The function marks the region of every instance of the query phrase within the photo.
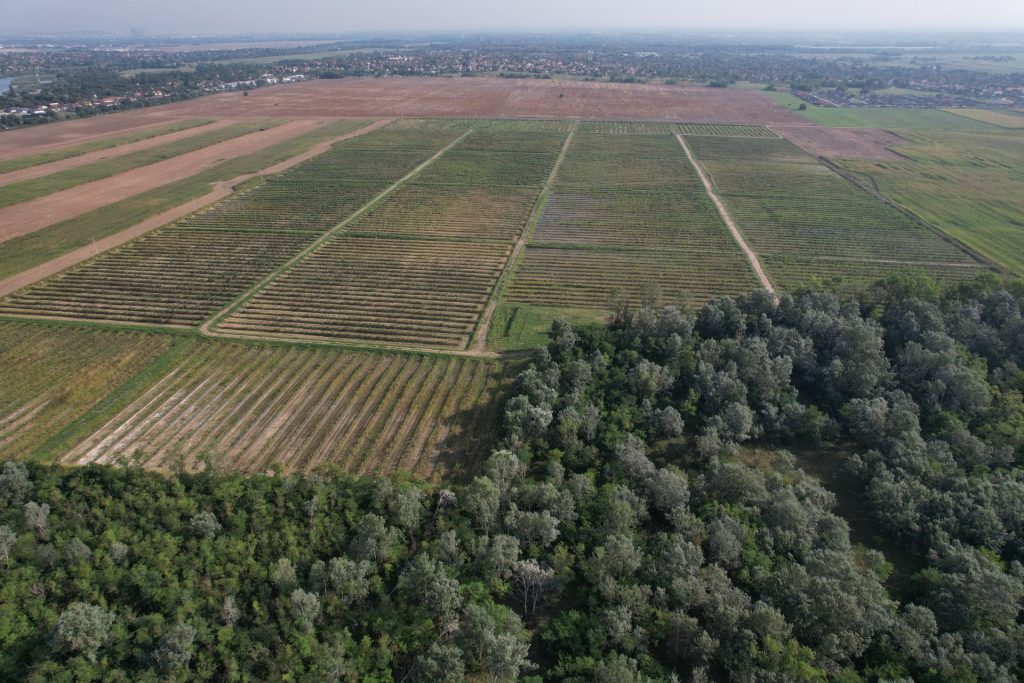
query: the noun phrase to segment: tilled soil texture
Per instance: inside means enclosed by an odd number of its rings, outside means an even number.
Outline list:
[[[890,148],[907,143],[903,138],[884,129],[830,128],[804,125],[802,126],[772,126],[777,132],[807,152],[815,156],[833,159],[856,160],[898,160],[903,158]]]
[[[171,123],[183,119],[178,110],[171,111],[165,105],[126,112],[102,115],[53,123],[41,124],[0,132],[0,161],[41,153],[94,141],[101,138],[121,135],[129,131]]]
[[[387,116],[410,117],[498,117],[620,119],[697,122],[789,124],[807,123],[804,118],[754,91],[686,86],[573,81],[504,79],[490,78],[429,78],[425,77],[319,80],[250,91],[247,96],[236,92],[215,95],[158,108],[182,116],[238,117]]]
[[[262,131],[252,133],[124,173],[0,209],[0,242],[21,235],[26,234],[172,182],[194,175],[225,160],[256,151],[312,130],[327,122],[309,119],[293,121]]]

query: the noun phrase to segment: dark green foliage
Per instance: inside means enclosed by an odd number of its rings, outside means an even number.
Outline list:
[[[634,681],[668,680],[845,681],[909,678],[920,681],[1013,681],[1024,675],[1022,446],[1024,442],[1021,294],[987,280],[946,293],[898,282],[873,292],[864,306],[816,292],[774,301],[762,294],[711,302],[694,317],[671,309],[622,311],[609,327],[554,325],[550,346],[536,351],[507,404],[503,449],[482,457],[477,476],[450,489],[402,480],[358,479],[333,471],[286,478],[209,473],[168,477],[133,469],[4,466],[0,519],[0,679],[451,681],[473,680]],[[776,448],[809,443],[825,457],[849,458],[849,473],[882,532],[916,557],[916,565],[896,571],[879,551],[851,544],[848,522],[832,512],[837,496],[797,468],[797,458]]]

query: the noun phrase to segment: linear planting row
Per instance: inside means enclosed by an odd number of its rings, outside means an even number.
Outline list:
[[[287,472],[308,471],[325,464],[336,464],[355,474],[383,474],[401,470],[434,479],[458,474],[471,456],[485,451],[491,440],[505,369],[500,363],[461,358],[378,354],[277,346],[259,346],[204,341],[174,369],[99,430],[72,450],[64,460],[73,464],[135,462],[159,469],[193,469],[200,454],[210,456],[221,466],[249,473],[264,472],[276,466]]]
[[[771,129],[760,125],[734,124],[684,123],[625,121],[586,121],[579,123],[578,130],[583,133],[626,134],[652,134],[671,135],[678,134],[706,136],[773,138],[779,137]]]
[[[559,133],[504,131],[472,132],[419,173],[345,227],[242,304],[214,329],[235,336],[265,336],[460,350],[468,345],[518,238],[522,233],[567,136]]]
[[[749,266],[731,238],[696,173],[674,135],[641,133],[605,134],[580,132],[574,136],[540,216],[530,245],[517,269],[509,294],[509,300],[532,304],[604,310],[625,304],[651,303],[695,306],[712,297],[749,290],[756,284]]]
[[[838,280],[853,286],[862,286],[895,271],[922,271],[941,280],[973,277],[986,267],[950,241],[865,192],[785,140],[739,139],[697,137],[686,140],[707,172],[729,212],[753,250],[757,252],[772,281],[786,289],[821,281]]]
[[[464,349],[505,263],[511,248],[505,244],[340,236],[332,239],[310,256],[278,278],[217,327],[221,332],[323,339],[336,339]]]
[[[49,439],[80,417],[136,372],[150,364],[170,347],[173,338],[164,335],[48,327],[37,323],[0,322],[0,365],[4,370],[0,375],[0,451],[5,457],[26,458]]]
[[[320,235],[334,227],[458,136],[453,132],[435,131],[426,136],[416,131],[408,131],[409,140],[383,129],[365,136],[386,135],[385,143],[352,139],[241,194],[228,199],[173,226],[154,232],[71,270],[16,293],[0,303],[0,313],[157,324],[198,325],[309,246]],[[394,145],[398,152],[352,149],[352,145]]]

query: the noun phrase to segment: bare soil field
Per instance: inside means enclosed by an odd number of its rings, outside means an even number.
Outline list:
[[[39,125],[0,132],[0,160],[6,160],[80,144],[142,128],[162,125],[181,120],[180,110],[169,110],[165,105],[126,112],[100,115],[88,118]]]
[[[803,125],[804,126],[773,126],[774,130],[813,156],[850,160],[901,160],[901,156],[890,148],[907,143],[904,139],[888,131],[879,129],[833,128]]]
[[[248,97],[240,93],[225,93],[156,108],[177,116],[244,117],[313,117],[320,116],[353,117],[391,116],[402,117],[508,117],[654,120],[694,122],[798,124],[807,120],[755,91],[665,85],[478,78],[373,78],[367,79],[318,80],[250,91]]]
[[[108,149],[99,150],[60,160],[5,173],[0,175],[0,186],[40,177],[68,169],[85,165],[105,159],[124,155],[224,128],[239,121],[226,119],[198,127],[145,139],[140,141],[121,145]]]
[[[0,209],[0,242],[32,232],[126,198],[193,175],[209,168],[222,161],[255,151],[307,132],[327,123],[327,120],[304,119],[288,122],[267,130],[255,132],[131,171]]]

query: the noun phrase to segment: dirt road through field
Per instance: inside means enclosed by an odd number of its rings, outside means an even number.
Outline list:
[[[746,255],[763,288],[767,290],[777,302],[778,297],[774,287],[768,278],[761,264],[757,255],[749,246],[729,214],[724,204],[714,191],[713,187],[703,169],[698,163],[685,141],[682,135],[677,135],[677,140],[685,152],[687,157],[699,176],[708,195],[712,200],[734,239]]]
[[[0,282],[0,296],[4,296],[66,269],[105,251],[116,247],[157,228],[179,219],[197,210],[229,196],[234,187],[259,174],[248,174],[215,184],[213,190],[207,194],[161,213],[125,230],[97,241],[85,247],[80,248]],[[341,141],[366,134],[391,122],[391,119],[384,119],[359,129],[323,142],[300,154],[261,170],[261,174],[268,175],[278,173],[329,150],[332,145]]]
[[[506,261],[506,265],[496,284],[489,302],[483,314],[474,339],[470,346],[470,351],[475,354],[484,354],[490,325],[500,297],[500,289],[510,275],[513,268],[529,237],[530,226],[534,225],[538,219],[544,203],[554,183],[577,129],[575,122],[570,130],[557,159],[540,193],[527,226],[517,240],[512,252]]]
[[[0,209],[0,242],[52,225],[201,172],[229,159],[248,154],[310,131],[323,125],[325,120],[304,119],[288,122],[266,130],[254,132],[140,168]]]

